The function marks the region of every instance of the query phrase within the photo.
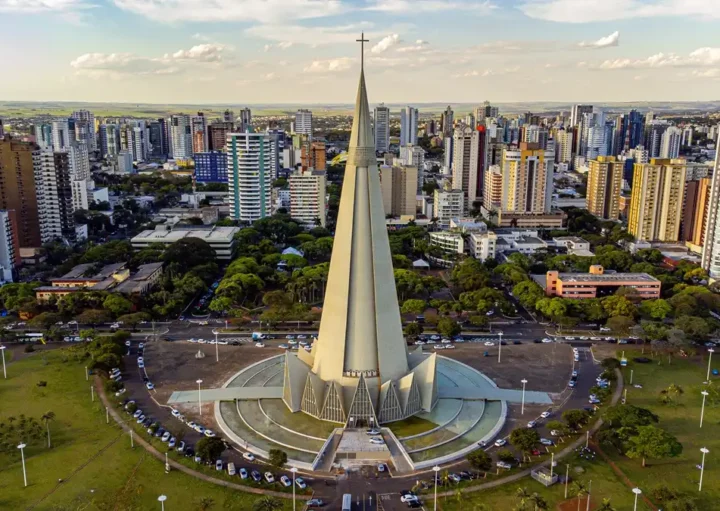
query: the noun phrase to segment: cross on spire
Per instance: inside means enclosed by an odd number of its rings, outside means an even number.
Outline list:
[[[369,42],[370,41],[364,38],[364,33],[365,32],[361,33],[361,39],[356,40],[356,42],[360,42],[361,44],[361,70],[363,70],[364,66],[364,44],[365,42]]]

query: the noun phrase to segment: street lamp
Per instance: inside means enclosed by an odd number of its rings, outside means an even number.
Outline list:
[[[293,511],[295,511],[296,507],[295,490],[295,480],[297,471],[298,471],[296,467],[292,467],[290,470],[293,476],[292,484],[293,488]]]
[[[218,333],[216,329],[215,333],[215,337],[216,355],[216,362],[219,362],[219,356],[218,337]]]
[[[711,366],[712,354],[714,353],[714,349],[713,348],[709,348],[708,350],[709,356],[707,374],[706,381],[710,381]]]
[[[164,503],[167,499],[167,496],[163,495],[159,495],[158,500],[161,504],[161,511],[164,511]]]
[[[591,486],[592,480],[589,481],[587,496],[586,511],[590,511],[590,506],[591,490]]]
[[[502,362],[501,361],[501,357],[502,341],[502,337],[503,333],[501,332],[498,333],[499,337],[499,344],[498,359],[498,363]]]
[[[710,451],[706,448],[704,447],[699,450],[703,453],[702,454],[701,471],[699,485],[699,490],[697,491],[701,491],[702,489],[703,477],[704,473],[705,455]]]
[[[198,395],[199,411],[199,415],[202,416],[202,410],[201,391],[201,384],[203,381],[202,379],[198,379],[196,382],[198,385]]]
[[[709,394],[707,391],[703,390],[701,393],[703,396],[702,406],[701,411],[700,424],[700,428],[702,428],[704,415],[704,410],[706,398]]]
[[[634,502],[634,511],[637,511],[638,496],[643,493],[642,492],[639,488],[633,488],[632,491],[635,495]]]
[[[522,378],[521,382],[523,386],[522,391],[521,411],[521,415],[525,415],[524,414],[525,393],[527,380]]]
[[[434,499],[434,511],[437,511],[437,492],[438,474],[440,470],[440,467],[436,465],[436,466],[433,467],[433,471],[435,472],[435,480]]]
[[[4,378],[7,379],[6,370],[6,365],[5,360],[4,353],[7,348],[6,346],[2,345],[0,345],[0,354],[2,355],[2,359],[3,369]]]
[[[26,444],[22,443],[17,446],[17,447],[21,452],[22,465],[24,481],[24,486],[27,487],[28,485],[27,480],[25,463],[24,456],[24,449],[26,446]]]

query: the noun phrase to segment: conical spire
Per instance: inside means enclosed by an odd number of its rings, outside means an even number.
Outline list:
[[[375,149],[374,138],[371,125],[370,115],[364,74],[364,70],[361,70],[354,113],[353,123],[349,145],[348,165],[365,166],[376,165]]]

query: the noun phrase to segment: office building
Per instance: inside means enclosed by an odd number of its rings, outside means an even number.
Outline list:
[[[464,212],[464,204],[465,206],[464,193],[462,190],[454,190],[448,189],[442,190],[436,189],[434,193],[433,217],[437,219],[438,225],[443,226],[449,226],[451,219],[455,217],[462,217]]]
[[[683,132],[678,128],[674,126],[669,126],[664,132],[661,137],[660,154],[660,158],[670,159],[679,158],[681,143]]]
[[[681,146],[685,147],[689,147],[692,145],[694,133],[694,130],[692,126],[686,126],[682,131]]]
[[[312,112],[306,109],[301,109],[296,112],[295,117],[294,130],[295,134],[306,135],[312,140],[313,135],[313,131]]]
[[[462,124],[454,131],[453,138],[452,188],[456,190],[461,190],[465,192],[466,210],[472,209],[474,201],[479,200],[478,193],[478,173],[480,141],[480,132],[472,127]]]
[[[38,209],[39,213],[40,235],[43,244],[54,240],[63,239],[72,241],[76,240],[76,233],[73,215],[72,178],[71,170],[72,164],[69,151],[62,151],[42,150],[34,152],[33,159]]]
[[[449,104],[446,109],[441,115],[441,122],[443,138],[445,138],[453,136],[455,130],[454,127],[454,112]],[[467,124],[472,127],[474,123]]]
[[[417,145],[419,114],[418,109],[409,106],[400,110],[401,123],[400,146],[413,145]]]
[[[96,134],[96,122],[94,114],[87,110],[80,110],[72,112],[71,116],[75,121],[75,126],[76,140],[81,141],[86,143],[89,151],[93,152],[98,150]]]
[[[647,150],[650,158],[659,158],[661,153],[663,135],[667,129],[671,127],[668,121],[664,120],[652,120],[648,118],[644,131],[644,139],[642,144]]]
[[[706,231],[709,215],[711,178],[707,177],[698,178],[686,181],[683,208],[683,213],[680,240],[692,246],[697,250],[704,245]]]
[[[630,207],[628,218],[628,231],[639,241],[652,241],[677,242],[679,238],[687,168],[686,160],[680,159],[661,159],[651,158],[648,164],[635,164]]]
[[[34,126],[35,141],[40,149],[52,148],[52,125],[48,123],[42,123]]]
[[[223,122],[227,123],[231,123],[231,124],[235,122],[235,119],[234,112],[228,109],[226,109],[223,114]]]
[[[643,143],[644,125],[645,120],[643,115],[639,112],[635,110],[631,110],[628,114],[623,114],[618,118],[619,126],[617,132],[617,136],[619,140],[616,146],[618,152],[632,149]]]
[[[228,135],[227,143],[229,196],[230,216],[233,220],[251,222],[272,215],[271,201],[272,182],[275,177],[271,160],[271,144],[270,135],[266,133],[255,133],[248,131],[244,133],[232,133]]]
[[[380,176],[382,197],[384,210],[386,215],[391,215],[395,217],[408,216],[416,217],[417,201],[416,189],[417,177],[417,168],[413,165],[397,165],[391,166],[383,165],[380,169]]]
[[[159,121],[152,121],[148,128],[149,156],[156,159],[161,159],[167,157],[167,148],[165,144],[164,129],[164,124]]]
[[[209,138],[209,151],[225,151],[226,149],[227,135],[233,131],[233,122],[222,121],[224,122],[215,122],[208,126]]]
[[[599,265],[592,265],[587,274],[581,273],[561,273],[557,271],[548,271],[544,279],[533,277],[544,287],[547,296],[554,296],[571,299],[580,299],[599,298],[613,295],[620,289],[626,288],[631,289],[638,298],[643,300],[660,298],[661,282],[654,277],[646,273],[605,273],[603,267]]]
[[[34,170],[33,153],[38,148],[35,144],[12,139],[9,135],[5,135],[0,141],[0,210],[14,210],[15,216],[16,233],[19,248],[33,248],[41,246],[39,213]]]
[[[575,126],[579,124],[583,118],[585,114],[593,112],[593,105],[584,105],[578,104],[572,106],[571,113],[570,122],[570,126]]]
[[[193,153],[200,153],[208,151],[209,144],[207,120],[203,112],[198,112],[197,116],[193,116],[191,121],[192,125],[192,129]]]
[[[195,167],[195,181],[202,183],[228,183],[228,163],[227,154],[223,151],[210,151],[202,153],[195,153],[194,157]]]
[[[52,146],[54,150],[59,151],[64,149],[75,143],[74,119],[72,122],[68,119],[59,119],[52,121]]]
[[[191,117],[187,115],[173,115],[169,121],[169,127],[170,157],[175,158],[191,158],[193,153],[193,145],[192,132]]]
[[[132,152],[134,160],[138,162],[142,162],[146,161],[149,153],[148,148],[147,133],[146,126],[144,121],[136,121],[134,126],[132,126],[130,133],[131,137],[130,141],[131,143],[130,148]]]
[[[0,210],[0,282],[12,282],[15,280],[16,272],[20,265],[21,261],[19,250],[19,240],[17,234],[16,216],[14,211]]]
[[[503,153],[502,159],[503,187],[502,208],[503,212],[524,214],[528,213],[541,214],[550,212],[553,184],[553,152],[540,149],[536,144],[520,143],[518,149],[506,149]]]
[[[239,115],[237,119],[237,132],[244,133],[252,128],[252,116],[250,108],[241,109]]]
[[[619,202],[622,186],[624,163],[613,156],[600,156],[588,162],[589,167],[586,198],[588,211],[599,218],[610,220],[619,220]]]
[[[118,172],[123,174],[127,174],[134,173],[133,158],[132,152],[128,151],[119,151],[117,158]]]
[[[326,188],[327,180],[325,171],[299,169],[289,176],[288,181],[290,192],[290,208],[289,212],[292,218],[300,222],[307,227],[326,226]]]
[[[234,238],[241,228],[236,227],[219,227],[213,226],[209,228],[201,228],[197,226],[190,226],[186,227],[175,226],[173,230],[166,230],[159,227],[154,230],[149,230],[143,231],[129,241],[135,250],[141,250],[155,244],[160,244],[166,247],[182,239],[195,238],[201,239],[207,242],[215,251],[216,259],[226,261],[233,259],[238,244]]]
[[[381,104],[375,107],[373,116],[374,124],[375,148],[376,152],[388,152],[390,145],[390,109],[383,104]]]

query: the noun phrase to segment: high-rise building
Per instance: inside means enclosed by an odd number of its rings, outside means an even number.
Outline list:
[[[683,208],[683,213],[681,229],[680,240],[696,247],[703,247],[705,239],[707,223],[709,218],[709,214],[711,178],[706,177],[686,181]]]
[[[233,111],[226,109],[223,114],[223,122],[228,123],[234,123],[235,119]]]
[[[115,157],[121,151],[120,132],[119,127],[115,124],[101,124],[99,127],[100,151],[102,157],[104,158]]]
[[[312,169],[320,171],[326,171],[326,147],[324,142],[312,142],[306,137],[301,146],[301,165],[305,170]]]
[[[634,148],[643,143],[644,124],[645,120],[643,115],[639,112],[632,109],[629,113],[623,114],[619,117],[619,126],[618,133],[619,141],[616,148],[620,151],[626,151]]]
[[[688,147],[692,145],[694,133],[694,130],[692,126],[687,126],[683,129],[682,134],[681,145],[684,147]]]
[[[195,153],[199,153],[208,151],[209,144],[207,119],[201,111],[197,115],[192,117],[192,129],[193,151]]]
[[[662,143],[662,139],[664,132],[672,126],[665,120],[651,120],[648,113],[648,116],[644,131],[644,139],[642,144],[647,150],[650,158],[657,158],[660,156]]]
[[[295,117],[294,130],[296,134],[307,135],[311,140],[313,136],[313,132],[312,111],[305,109],[301,109],[296,112]]]
[[[553,186],[553,152],[540,149],[536,144],[520,143],[518,149],[506,149],[503,153],[502,162],[503,186],[502,211],[517,213],[546,213],[550,211]]]
[[[73,209],[73,211],[82,210],[88,210],[91,201],[88,191],[89,187],[92,186],[92,181],[88,179],[80,179],[78,180],[74,179],[70,181],[71,187],[71,194]]]
[[[479,148],[480,132],[472,127],[462,124],[455,129],[453,137],[452,187],[456,190],[461,190],[465,193],[466,205],[466,209],[470,209],[475,201],[479,198],[477,193],[478,185],[478,176]]]
[[[288,181],[290,192],[290,214],[292,218],[299,221],[305,226],[312,227],[318,225],[326,227],[326,172],[322,171],[299,169],[289,176]]]
[[[404,146],[409,144],[413,145],[417,145],[418,125],[419,114],[418,109],[409,106],[402,109],[400,114],[401,120],[400,146]]]
[[[223,151],[211,151],[207,152],[194,154],[195,170],[195,178],[197,182],[210,183],[228,183],[228,167],[227,154]]]
[[[142,162],[146,161],[148,156],[148,149],[147,132],[144,121],[137,121],[131,132],[131,148],[135,161]]]
[[[449,226],[451,218],[463,217],[465,203],[464,192],[461,190],[454,190],[447,188],[443,190],[437,189],[434,192],[433,216],[437,219],[439,225],[445,227]]]
[[[272,182],[275,177],[272,167],[271,158],[271,142],[269,134],[247,131],[243,133],[234,133],[228,134],[227,142],[229,203],[230,211],[230,217],[235,220],[250,222],[272,215],[271,200]]]
[[[537,144],[539,148],[544,150],[548,148],[549,133],[547,128],[536,125],[528,125],[523,128],[521,141],[531,143]]]
[[[383,204],[386,215],[392,215],[397,217],[404,216],[416,216],[416,200],[417,167],[410,165],[395,165],[393,166],[382,166],[380,170],[381,176],[381,188],[383,196]]]
[[[96,123],[94,114],[87,110],[80,110],[72,113],[71,117],[75,120],[75,126],[76,140],[86,142],[89,152],[94,152],[98,150],[96,131]]]
[[[593,112],[593,105],[586,105],[578,104],[572,106],[571,113],[570,122],[570,126],[575,126],[579,124],[583,118],[584,114],[591,113]]]
[[[445,111],[441,115],[441,121],[443,137],[448,137],[453,136],[454,132],[454,113],[450,105],[448,105]],[[474,122],[468,125],[473,126]]]
[[[560,129],[555,132],[554,142],[555,140],[555,163],[565,163],[570,164],[572,160],[573,132],[570,130]]]
[[[212,151],[225,151],[226,148],[227,134],[233,132],[233,123],[225,121],[223,122],[215,122],[208,126],[209,134],[209,149]]]
[[[14,211],[0,210],[0,282],[14,282],[17,268],[21,265],[19,250],[19,240],[17,234],[16,216]]]
[[[485,101],[482,106],[477,107],[475,115],[477,122],[481,122],[488,118],[495,118],[499,117],[499,111],[498,107],[492,107],[489,101]]]
[[[47,123],[42,123],[34,126],[35,138],[36,143],[41,149],[52,148],[53,143],[52,134],[52,125]]]
[[[166,148],[165,145],[163,124],[158,121],[150,122],[148,129],[150,150],[149,155],[154,158],[163,158],[167,156]]]
[[[86,180],[91,178],[91,169],[88,148],[84,143],[78,143],[65,150],[68,154],[70,169],[71,179],[79,179]]]
[[[580,154],[585,156],[586,160],[591,160],[601,156],[607,156],[609,151],[608,142],[613,139],[608,137],[608,132],[606,126],[605,114],[601,111],[596,111],[584,115],[582,125],[583,132],[581,142]]]
[[[681,142],[683,134],[682,130],[674,126],[669,126],[664,132],[661,137],[660,158],[671,159],[678,158],[680,153]]]
[[[720,138],[716,142],[716,152],[713,172],[710,190],[710,196],[707,207],[708,211],[703,246],[701,265],[708,272],[711,279],[715,280],[720,279]]]
[[[237,132],[244,133],[252,128],[252,114],[250,108],[245,108],[241,110],[237,120]]]
[[[381,104],[375,107],[373,116],[374,124],[375,148],[376,152],[386,152],[389,150],[390,142],[390,109],[383,104]]]
[[[40,225],[33,158],[33,152],[38,149],[34,143],[22,142],[12,139],[9,135],[5,135],[0,141],[0,209],[15,211],[18,243],[20,248],[32,248],[41,246]]]
[[[134,173],[133,159],[133,155],[131,151],[124,150],[119,152],[117,157],[118,171],[123,174],[127,174]]]
[[[52,121],[52,146],[55,151],[60,151],[72,145],[75,141],[74,119],[72,123],[73,127],[71,130],[71,122],[67,119],[60,119]]]
[[[417,182],[416,193],[421,194],[424,178],[425,150],[419,146],[406,145],[400,147],[400,156],[399,160],[402,165],[411,165],[417,167]]]
[[[44,244],[57,239],[76,240],[76,233],[73,215],[72,179],[71,171],[72,165],[69,151],[62,151],[43,150],[34,152],[33,158],[38,208],[40,212],[39,218],[41,239]]]
[[[502,208],[503,185],[503,176],[501,167],[498,165],[492,165],[485,171],[484,180],[484,190],[483,205],[486,210],[498,210]]]
[[[635,164],[630,206],[628,217],[628,230],[637,240],[675,242],[679,239],[687,166],[686,161],[682,159],[661,159],[651,158],[648,164]]]
[[[169,132],[171,152],[170,155],[173,158],[191,158],[193,153],[193,145],[191,119],[189,115],[175,115],[170,118],[169,125]]]
[[[624,163],[613,156],[601,156],[588,162],[589,167],[586,198],[588,211],[597,217],[609,220],[617,220],[619,216],[619,203],[622,187]]]

